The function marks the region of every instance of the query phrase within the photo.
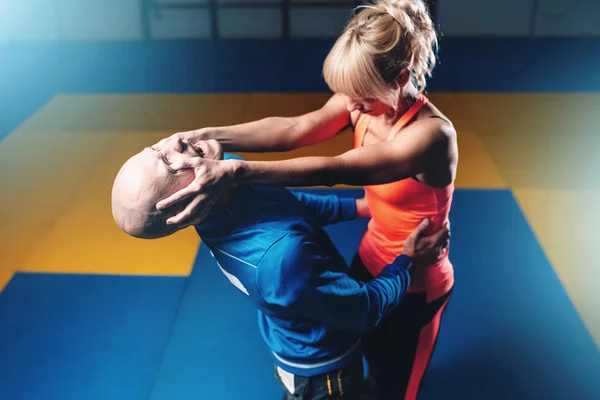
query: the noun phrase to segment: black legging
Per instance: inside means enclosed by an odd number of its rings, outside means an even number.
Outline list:
[[[382,400],[416,400],[419,387],[432,355],[438,336],[441,317],[450,297],[452,292],[452,288],[447,292],[431,302],[427,302],[426,292],[407,293],[397,307],[386,315],[377,327],[366,334],[363,339],[365,356],[369,364],[370,376],[375,379],[375,386],[378,394]],[[368,271],[357,253],[351,264],[351,274],[355,279],[366,282],[374,278]]]

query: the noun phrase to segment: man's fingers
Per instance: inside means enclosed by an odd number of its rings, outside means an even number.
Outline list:
[[[429,219],[425,218],[427,219],[422,220],[421,222],[413,232],[412,234],[416,236],[422,236],[429,225]]]
[[[443,248],[444,249],[449,245],[450,239],[451,238],[450,225],[449,221],[444,224],[444,226],[442,230],[443,233],[440,238],[440,242],[442,242]]]
[[[447,242],[449,241],[450,237],[449,231],[446,231],[445,233],[441,235],[438,241],[438,242],[442,243]]]
[[[432,239],[437,243],[440,243],[444,241],[448,238],[450,237],[449,234],[449,229],[447,225],[444,225],[443,227],[432,235]]]
[[[449,245],[449,239],[446,239],[442,241],[437,243],[437,244],[440,248],[441,251],[444,251]]]

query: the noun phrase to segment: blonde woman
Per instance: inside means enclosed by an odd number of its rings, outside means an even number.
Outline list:
[[[168,222],[179,225],[191,225],[206,217],[242,183],[260,183],[292,187],[345,184],[365,186],[366,197],[357,201],[358,215],[371,218],[352,266],[352,274],[364,281],[370,281],[403,250],[404,241],[424,217],[430,220],[429,232],[435,232],[447,223],[453,195],[458,155],[455,129],[449,119],[423,95],[427,77],[435,66],[436,33],[425,5],[422,0],[382,0],[362,8],[349,23],[327,56],[323,70],[324,78],[334,94],[321,109],[292,118],[272,117],[234,126],[207,128],[176,134],[192,144],[215,138],[227,152],[265,152],[289,150],[327,140],[350,125],[354,130],[354,149],[335,157],[307,157],[267,162],[231,160],[225,161],[204,160],[200,158],[171,157],[169,161],[174,169],[193,168],[196,178],[189,186],[157,204],[157,208],[166,208],[185,199],[187,204],[184,210]],[[381,325],[363,339],[364,350],[376,388],[383,399],[414,399],[432,354],[439,330],[441,316],[455,284],[447,247],[436,261],[412,276],[409,290],[399,307],[387,315]],[[154,147],[160,150],[169,144],[164,139]]]

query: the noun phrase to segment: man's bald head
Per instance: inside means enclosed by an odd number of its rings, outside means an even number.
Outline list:
[[[112,191],[112,210],[114,219],[121,230],[134,237],[148,239],[154,239],[170,235],[181,228],[166,225],[166,219],[178,212],[185,206],[185,202],[177,205],[171,209],[157,210],[156,205],[159,201],[167,197],[190,184],[195,177],[191,170],[176,171],[171,170],[165,158],[158,152],[150,148],[146,148],[126,161],[115,178]]]

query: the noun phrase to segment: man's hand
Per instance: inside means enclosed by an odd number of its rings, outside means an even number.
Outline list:
[[[425,237],[425,232],[429,226],[429,220],[425,218],[419,225],[407,238],[404,245],[404,253],[413,259],[413,264],[420,265],[428,265],[434,263],[444,251],[449,244],[450,236],[449,223],[445,224],[444,227],[431,235]]]
[[[356,199],[356,218],[369,218],[372,216],[371,215],[367,199],[363,197],[363,198]]]

